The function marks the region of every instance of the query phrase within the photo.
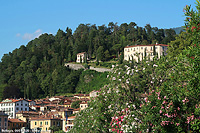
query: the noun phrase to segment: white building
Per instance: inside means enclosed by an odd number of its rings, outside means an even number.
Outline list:
[[[74,119],[77,117],[75,116],[70,116],[72,117],[68,117],[66,122],[66,120],[67,119],[63,120],[63,127],[62,128],[64,132],[68,132],[73,128],[74,124]]]
[[[83,53],[78,53],[77,56],[77,60],[76,61],[77,63],[81,63],[85,62],[85,58],[87,58],[88,61],[87,54],[86,52],[81,52]]]
[[[166,53],[168,45],[163,44],[152,44],[150,45],[140,45],[128,46],[124,48],[124,60],[128,60],[126,61],[132,60],[134,59],[137,63],[139,58],[141,61],[145,56],[145,48],[146,50],[146,55],[147,59],[150,58],[150,60],[153,60],[154,55],[153,54],[153,49],[154,45],[155,45],[155,50],[158,56],[159,59],[161,55],[162,57],[164,53],[164,55],[168,54]]]
[[[8,116],[8,118],[16,118],[16,113],[19,111],[29,111],[29,102],[27,100],[21,99],[7,99],[3,100],[0,104],[0,110],[4,111]]]

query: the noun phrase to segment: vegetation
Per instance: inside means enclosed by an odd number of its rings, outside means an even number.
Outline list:
[[[158,60],[156,56],[153,61],[148,61],[144,60],[137,63],[134,62],[115,66],[112,73],[107,76],[110,81],[110,83],[102,89],[98,96],[89,103],[89,107],[78,114],[75,120],[75,126],[70,132],[74,133],[79,132],[116,132],[120,133],[127,132],[137,132],[141,133],[150,132],[166,133],[187,132],[200,132],[200,119],[199,115],[200,111],[200,65],[199,67],[200,59],[200,42],[199,38],[200,34],[200,1],[197,0],[196,12],[188,6],[185,7],[186,23],[185,22],[186,29],[186,33],[182,33],[178,38],[179,40],[170,43],[171,47],[169,53],[169,55]],[[172,54],[178,50],[173,48],[176,44],[180,53]],[[185,42],[180,39],[182,35],[186,35]],[[172,55],[176,56],[172,59]]]
[[[0,64],[0,89],[1,93],[0,98],[16,97],[14,98],[22,97],[31,99],[67,93],[81,92],[87,92],[93,89],[97,89],[97,85],[102,86],[105,82],[104,78],[101,84],[100,78],[105,77],[105,73],[95,81],[100,84],[94,85],[95,80],[88,84],[79,83],[78,88],[76,89],[82,70],[74,71],[64,67],[65,62],[76,61],[76,54],[80,52],[87,52],[89,59],[96,59],[96,65],[110,67],[112,64],[102,63],[116,57],[122,63],[123,56],[118,57],[123,54],[123,47],[130,45],[141,44],[162,43],[166,44],[171,41],[174,40],[176,35],[174,30],[170,29],[159,29],[156,27],[151,27],[149,23],[143,28],[136,25],[136,23],[132,22],[128,24],[124,23],[119,26],[115,23],[111,22],[107,26],[103,25],[99,26],[87,24],[80,24],[74,32],[73,35],[71,29],[67,27],[66,31],[58,30],[56,35],[48,34],[44,34],[37,38],[31,41],[25,46],[23,45],[19,48],[14,50],[8,54],[5,54],[2,58]],[[86,64],[85,67],[89,67]]]
[[[102,73],[91,70],[86,71],[82,72],[81,76],[80,74],[80,79],[78,84],[76,88],[76,92],[81,93],[88,93],[94,90],[98,90],[106,84],[108,84],[109,80],[107,80],[106,75],[107,77],[107,72]]]
[[[80,108],[80,102],[82,101],[74,101],[71,106],[71,108],[76,108],[74,109]]]

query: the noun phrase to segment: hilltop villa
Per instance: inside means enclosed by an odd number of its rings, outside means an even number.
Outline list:
[[[168,54],[166,53],[168,45],[162,44],[150,44],[152,45],[138,45],[128,46],[124,48],[124,60],[128,60],[126,61],[132,60],[134,59],[137,63],[139,58],[139,60],[143,60],[141,59],[144,58],[145,54],[145,48],[146,50],[146,54],[147,58],[150,58],[150,60],[153,60],[154,55],[153,54],[153,49],[154,45],[155,45],[155,50],[158,56],[159,59],[161,55],[162,56]]]

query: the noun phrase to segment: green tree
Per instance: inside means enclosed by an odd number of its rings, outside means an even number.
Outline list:
[[[97,58],[102,61],[103,61],[104,57],[104,50],[103,46],[100,46],[97,50]]]
[[[121,51],[123,47],[122,46],[121,44],[116,44],[112,47],[113,49],[117,54],[118,60],[119,60],[120,51]]]
[[[71,108],[77,108],[75,109],[80,108],[80,101],[74,101],[73,103],[72,101]]]

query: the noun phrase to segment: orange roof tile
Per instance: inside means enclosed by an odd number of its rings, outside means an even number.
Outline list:
[[[17,123],[27,123],[19,119],[10,119],[7,121],[14,123],[14,122]]]

